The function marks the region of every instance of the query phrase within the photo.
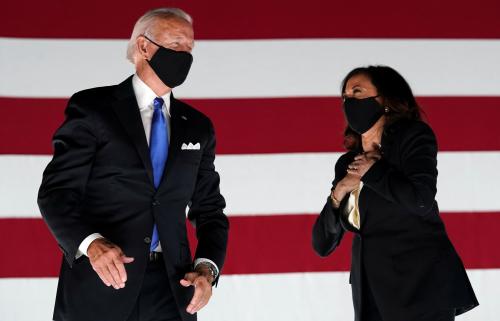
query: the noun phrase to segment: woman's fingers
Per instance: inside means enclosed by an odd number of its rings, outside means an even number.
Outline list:
[[[348,186],[353,187],[357,184],[359,184],[359,179],[360,177],[358,169],[347,169],[347,173],[352,175],[352,176],[356,178],[356,182],[351,182],[353,183]]]
[[[379,160],[381,158],[381,154],[380,151],[376,150],[376,151],[365,152],[365,153],[355,156],[354,160],[357,161],[363,161],[363,160],[367,161],[371,159],[375,159]]]
[[[379,159],[381,158],[381,154],[380,151],[376,150],[378,151],[373,151],[365,153],[365,157],[368,159]]]
[[[351,164],[349,164],[348,168],[351,169],[356,169],[363,163],[360,161],[356,161],[352,162]]]

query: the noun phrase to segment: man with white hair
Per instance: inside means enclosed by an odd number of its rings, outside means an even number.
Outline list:
[[[84,90],[70,97],[66,111],[66,120],[53,136],[54,157],[45,170],[38,197],[38,203],[43,217],[65,256],[61,268],[53,320],[90,321],[139,321],[196,320],[196,313],[208,303],[225,259],[229,223],[223,212],[225,202],[219,191],[219,176],[215,170],[215,136],[212,123],[205,115],[173,97],[172,89],[185,81],[191,65],[194,41],[191,17],[180,9],[162,8],[148,12],[136,22],[127,50],[127,58],[135,64],[136,73],[118,85]],[[185,208],[189,206],[188,218],[196,228],[198,242],[193,262],[187,238]]]

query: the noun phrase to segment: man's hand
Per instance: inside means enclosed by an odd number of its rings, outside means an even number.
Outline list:
[[[108,286],[112,286],[116,289],[124,288],[127,280],[127,276],[124,263],[130,263],[134,261],[134,258],[125,256],[125,255],[119,247],[103,238],[100,238],[93,241],[89,246],[87,252],[90,263],[95,271],[107,287]]]
[[[195,287],[195,291],[192,299],[186,310],[188,313],[193,314],[197,312],[203,308],[209,301],[211,297],[212,293],[212,288],[213,278],[211,273],[207,267],[200,264],[197,268],[195,272],[190,272],[185,274],[184,278],[180,282],[181,285],[185,287],[193,286]]]

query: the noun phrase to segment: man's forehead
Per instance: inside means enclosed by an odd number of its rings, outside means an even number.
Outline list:
[[[182,35],[188,37],[193,37],[193,29],[190,23],[183,19],[179,18],[170,18],[166,19],[158,19],[153,25],[153,32],[158,34],[160,36],[170,36],[175,35],[180,36]]]

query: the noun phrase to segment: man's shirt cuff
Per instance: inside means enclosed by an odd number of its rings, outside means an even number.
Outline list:
[[[105,238],[99,233],[93,233],[85,238],[81,243],[76,254],[75,258],[77,259],[83,255],[87,256],[87,251],[90,244],[95,240],[99,238]]]

